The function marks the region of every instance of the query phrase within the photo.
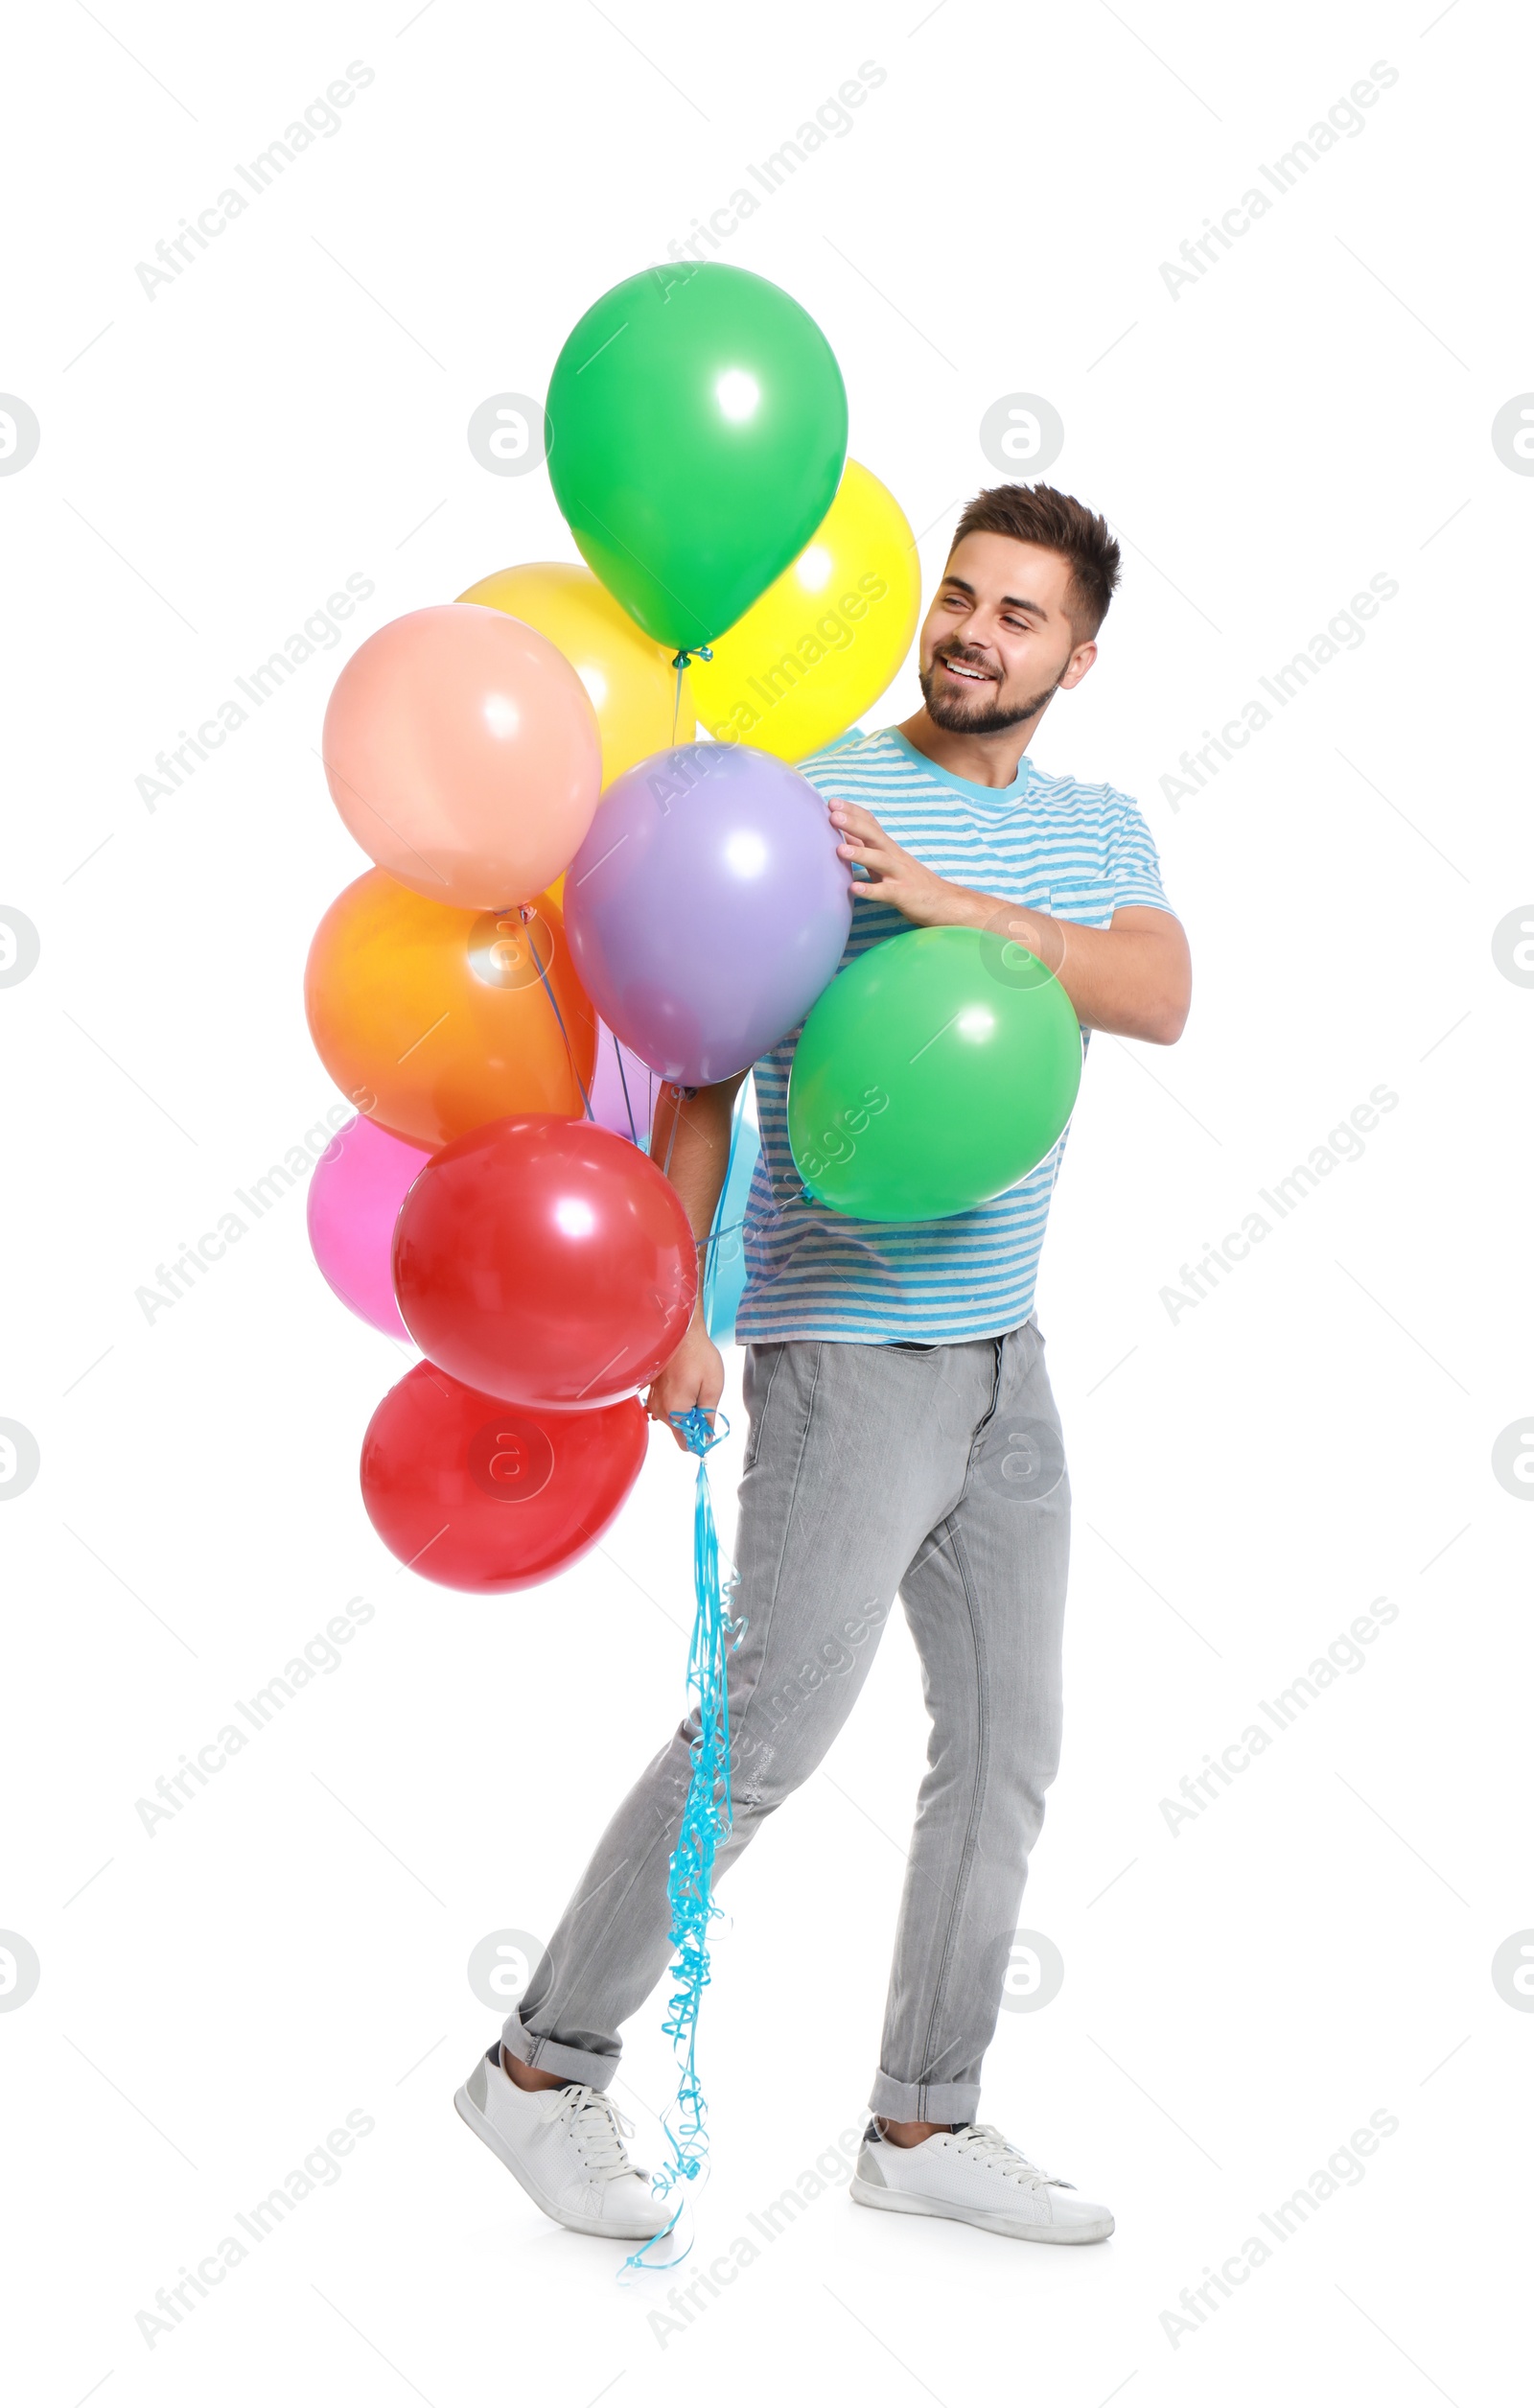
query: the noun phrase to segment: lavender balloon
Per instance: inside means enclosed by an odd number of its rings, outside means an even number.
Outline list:
[[[565,924],[580,978],[602,1017],[621,1040],[662,1077],[686,1086],[710,1085],[753,1064],[802,1019],[837,970],[851,922],[850,879],[821,795],[786,763],[748,746],[700,743],[662,751],[614,781],[566,877]]]

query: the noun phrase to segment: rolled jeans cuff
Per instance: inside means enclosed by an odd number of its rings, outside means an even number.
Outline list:
[[[528,2033],[514,2011],[507,2019],[502,2031],[502,2043],[508,2052],[528,2066],[561,2075],[565,2080],[605,2091],[617,2069],[617,2059],[580,2049]]]
[[[869,2101],[871,2113],[897,2120],[966,2124],[973,2121],[980,2102],[979,2083],[917,2084],[900,2081],[881,2070],[876,2076]]]

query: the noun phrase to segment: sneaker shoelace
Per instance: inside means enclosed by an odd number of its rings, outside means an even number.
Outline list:
[[[605,2183],[638,2170],[630,2164],[624,2143],[636,2129],[604,2092],[589,2086],[572,2084],[550,2092],[542,2113],[543,2121],[568,2120],[585,2167],[595,2181]]]
[[[1006,2179],[1040,2188],[1049,2186],[1066,2188],[1074,2186],[1035,2165],[993,2125],[970,2124],[952,2136],[952,2145],[964,2155],[977,2157],[987,2169]]]

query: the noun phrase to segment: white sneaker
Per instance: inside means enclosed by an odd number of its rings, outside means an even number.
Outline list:
[[[648,2174],[631,2164],[623,2140],[634,2129],[602,2090],[572,2083],[556,2090],[523,2091],[504,2072],[499,2043],[480,2059],[453,2100],[458,2115],[497,2155],[543,2212],[574,2232],[630,2241],[649,2238],[667,2224],[671,2209],[650,2192]]]
[[[871,2120],[850,2186],[851,2197],[862,2204],[899,2212],[952,2218],[1011,2237],[1052,2243],[1081,2243],[1104,2239],[1115,2230],[1108,2209],[1079,2197],[1072,2186],[1035,2166],[992,2125],[971,2124],[934,2135],[915,2146],[901,2147],[884,2139]]]

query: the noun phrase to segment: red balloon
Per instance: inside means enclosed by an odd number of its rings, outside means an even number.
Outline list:
[[[488,1123],[447,1145],[422,1169],[407,1195],[394,1233],[393,1265],[396,1296],[409,1334],[430,1361],[468,1386],[537,1410],[591,1410],[634,1394],[653,1378],[682,1341],[692,1314],[697,1289],[696,1245],[681,1199],[657,1167],[636,1147],[594,1124],[543,1113],[520,1113]]]
[[[642,1409],[632,1397],[599,1411],[561,1414],[530,1413],[467,1388],[430,1363],[420,1363],[392,1389],[375,1411],[363,1440],[360,1469],[363,1502],[374,1528],[390,1552],[421,1576],[441,1585],[476,1592],[504,1592],[534,1585],[572,1564],[599,1539],[633,1488],[646,1452],[648,1423]]]

